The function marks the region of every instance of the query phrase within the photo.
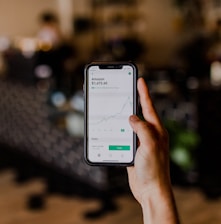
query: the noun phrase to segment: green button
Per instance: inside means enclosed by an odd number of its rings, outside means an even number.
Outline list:
[[[126,145],[109,145],[109,150],[130,150],[130,146]]]

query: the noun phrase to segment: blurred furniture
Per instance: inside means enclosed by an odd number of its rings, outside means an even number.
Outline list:
[[[90,6],[86,5],[84,7],[88,9],[84,14],[78,12],[78,7],[75,7],[74,11],[75,17],[73,20],[74,39],[78,52],[78,57],[83,58],[89,61],[93,58],[93,60],[114,60],[118,61],[127,60],[139,61],[143,57],[146,50],[146,38],[143,34],[141,35],[139,23],[143,18],[144,13],[141,9],[141,2],[138,0],[93,0]]]
[[[4,57],[7,69],[7,76],[8,76],[13,80],[19,81],[26,84],[33,84],[35,80],[34,73],[34,66],[36,62],[36,59],[35,54],[28,56],[28,57],[24,55],[21,51],[22,50],[15,49],[11,49],[5,52],[4,53]]]
[[[27,178],[34,178],[36,175],[46,179],[48,186],[45,193],[58,193],[90,198],[94,197],[101,200],[101,207],[94,211],[90,211],[85,215],[89,218],[97,218],[107,213],[107,212],[116,210],[116,206],[113,201],[114,197],[120,194],[128,192],[129,189],[127,181],[126,169],[114,168],[109,169],[105,167],[94,167],[87,165],[84,161],[83,156],[84,138],[71,136],[65,129],[60,129],[51,120],[54,110],[49,102],[49,91],[43,91],[31,83],[22,82],[20,79],[6,79],[0,81],[0,163],[0,169],[8,164],[16,169],[19,181]],[[31,197],[28,203],[28,207],[38,207],[44,204],[43,198],[47,195],[42,195],[39,197]]]
[[[48,93],[39,91],[34,85],[25,85],[21,83],[8,81],[0,81],[0,142],[6,144],[12,148],[16,148],[20,152],[28,155],[35,159],[40,161],[48,166],[53,167],[60,172],[62,172],[71,177],[73,176],[93,187],[102,190],[106,189],[107,185],[107,175],[105,169],[101,167],[92,167],[85,164],[83,160],[83,138],[75,138],[70,136],[62,130],[59,129],[49,121],[50,111],[50,107],[47,103],[48,97]]]

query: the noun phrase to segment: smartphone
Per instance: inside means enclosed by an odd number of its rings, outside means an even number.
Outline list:
[[[126,62],[124,63],[98,63],[94,62],[85,67],[84,91],[85,101],[85,120],[84,155],[86,162],[90,165],[103,165],[128,166],[133,165],[135,153],[137,145],[137,139],[135,134],[129,124],[129,116],[137,113],[137,69],[135,64]]]

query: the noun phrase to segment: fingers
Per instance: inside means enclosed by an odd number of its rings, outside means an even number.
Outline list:
[[[148,90],[148,88],[143,78],[139,78],[137,84],[138,91],[140,99],[141,106],[142,108],[142,112],[144,117],[146,121],[154,126],[159,130],[162,126],[159,118],[156,112]]]
[[[133,130],[137,135],[140,143],[142,145],[149,145],[152,140],[152,131],[150,127],[148,127],[148,123],[141,120],[135,115],[131,115],[129,119],[130,124]]]

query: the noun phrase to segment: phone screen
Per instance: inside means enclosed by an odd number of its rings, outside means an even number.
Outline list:
[[[109,64],[105,65],[93,64],[87,67],[85,75],[86,98],[85,101],[85,119],[86,123],[85,128],[85,147],[86,161],[92,164],[133,164],[134,157],[134,153],[136,149],[136,137],[132,129],[129,124],[129,116],[136,113],[136,67],[132,64]]]

